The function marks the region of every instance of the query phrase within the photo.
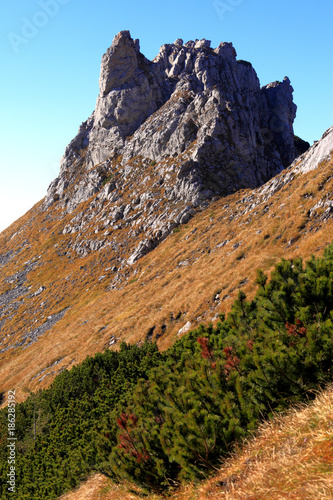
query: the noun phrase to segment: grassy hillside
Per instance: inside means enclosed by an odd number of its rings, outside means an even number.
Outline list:
[[[333,243],[320,259],[313,257],[304,264],[302,259],[282,260],[276,265],[270,279],[260,270],[257,275],[258,290],[253,300],[247,301],[244,292],[240,291],[227,317],[222,314],[216,327],[203,325],[183,336],[165,352],[159,352],[155,343],[147,342],[140,347],[123,343],[119,352],[108,350],[88,358],[81,364],[57,376],[50,388],[33,395],[16,407],[17,465],[17,498],[54,499],[64,491],[72,489],[92,471],[97,470],[118,481],[126,480],[136,485],[142,493],[156,492],[170,495],[176,487],[193,482],[197,483],[217,473],[221,458],[228,456],[231,447],[251,434],[261,421],[272,416],[272,412],[284,410],[291,404],[313,398],[318,388],[332,382],[333,339],[332,334],[333,288]],[[3,409],[0,413],[0,497],[6,499],[8,414]]]
[[[180,227],[154,250],[130,267],[124,269],[119,283],[111,289],[114,274],[109,247],[80,258],[70,250],[75,235],[63,234],[63,229],[75,213],[68,216],[55,206],[51,212],[43,212],[38,205],[0,235],[1,254],[6,255],[13,251],[15,256],[2,269],[1,294],[10,289],[10,283],[21,270],[26,268],[28,295],[18,302],[14,314],[9,310],[1,333],[0,376],[2,393],[16,387],[18,400],[27,398],[27,391],[47,387],[58,373],[65,368],[69,369],[90,355],[108,348],[117,349],[122,340],[132,343],[144,342],[145,338],[155,340],[162,350],[173,344],[186,329],[217,320],[219,314],[228,312],[240,288],[252,298],[256,289],[254,284],[256,269],[260,268],[269,273],[280,258],[307,257],[320,254],[333,237],[333,220],[327,206],[333,191],[332,160],[323,162],[316,170],[290,177],[290,172],[284,171],[278,177],[282,182],[279,191],[263,189],[243,191],[214,202],[205,211],[198,213],[185,225]],[[43,334],[36,333],[36,328],[48,324],[58,313],[64,316]],[[41,286],[46,289],[41,293],[37,293]],[[76,210],[84,210],[86,206],[81,206]]]
[[[255,438],[250,439],[241,447],[237,447],[230,458],[224,462],[216,476],[203,482],[200,486],[188,485],[167,497],[171,500],[204,500],[208,499],[243,500],[280,500],[284,499],[303,500],[329,500],[333,498],[333,389],[331,387],[319,394],[313,403],[289,410],[285,416],[276,416],[271,422],[263,424],[258,431]],[[99,474],[93,476],[77,490],[62,496],[60,500],[133,500],[139,497],[129,491],[134,487],[128,484],[115,485],[104,476]],[[165,497],[156,494],[147,496],[147,500],[161,500]]]

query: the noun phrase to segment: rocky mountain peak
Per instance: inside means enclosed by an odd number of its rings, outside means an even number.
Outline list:
[[[304,141],[296,137],[298,158],[289,166],[297,154],[293,126],[296,109],[292,96],[293,91],[288,77],[261,87],[255,71],[249,62],[238,60],[232,44],[224,42],[214,49],[208,40],[177,41],[163,46],[151,62],[140,52],[139,43],[125,31],[118,34],[102,59],[99,94],[94,112],[80,127],[77,135],[66,148],[59,175],[50,185],[46,198],[0,235],[0,245],[0,343],[2,391],[19,386],[19,397],[24,399],[26,387],[36,390],[52,380],[56,372],[73,366],[87,355],[109,348],[121,340],[139,344],[146,339],[158,340],[165,347],[190,328],[219,317],[241,288],[251,292],[255,269],[262,266],[268,271],[277,256],[311,255],[327,245],[333,221],[332,178],[333,127],[306,152]]]
[[[99,83],[100,89],[100,95],[104,96],[110,92],[114,88],[123,86],[126,82],[131,80],[138,69],[138,54],[140,50],[139,41],[131,38],[129,31],[121,31],[114,39],[111,46],[102,57],[100,77]]]
[[[45,210],[56,202],[67,212],[72,213],[79,204],[95,196],[100,210],[107,203],[112,217],[105,216],[107,221],[115,219],[114,223],[131,224],[141,229],[132,231],[137,245],[137,236],[142,232],[142,238],[128,262],[132,263],[167,236],[176,225],[189,219],[196,209],[205,207],[210,200],[244,188],[258,187],[289,165],[296,156],[293,127],[296,110],[292,95],[293,89],[288,78],[261,87],[255,71],[249,62],[238,60],[232,43],[223,42],[213,50],[210,40],[192,40],[185,43],[180,39],[161,47],[157,56],[151,62],[140,51],[139,41],[132,39],[129,31],[121,31],[114,39],[111,46],[102,57],[99,92],[94,113],[81,126],[77,135],[67,147],[61,162],[60,176],[50,185],[44,204]],[[83,215],[78,214],[71,230],[81,231]]]

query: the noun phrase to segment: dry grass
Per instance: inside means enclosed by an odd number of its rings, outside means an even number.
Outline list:
[[[162,350],[168,347],[178,338],[179,329],[189,320],[193,328],[201,323],[207,323],[229,309],[241,287],[250,297],[254,295],[256,269],[260,268],[269,273],[279,259],[300,256],[307,260],[311,254],[320,255],[333,238],[333,218],[323,220],[321,207],[312,218],[308,213],[320,199],[333,197],[333,161],[322,165],[320,169],[298,177],[266,201],[255,191],[246,190],[215,202],[206,210],[197,214],[124,274],[122,288],[111,292],[107,289],[114,276],[104,270],[110,267],[111,254],[109,247],[80,259],[68,250],[75,235],[63,235],[62,230],[75,214],[65,216],[56,205],[48,212],[41,212],[39,203],[23,217],[0,235],[0,254],[21,248],[20,254],[1,269],[0,294],[9,286],[2,281],[21,269],[24,263],[41,255],[40,265],[28,274],[28,284],[34,293],[42,284],[47,289],[39,296],[25,300],[1,330],[0,342],[7,337],[14,343],[33,323],[38,325],[49,315],[70,306],[62,320],[27,349],[11,349],[0,356],[0,392],[16,388],[18,402],[27,397],[26,386],[31,390],[47,387],[62,368],[70,368],[86,357],[109,347],[110,337],[134,343],[144,341],[148,330],[155,325],[154,336]],[[196,500],[220,498],[239,500],[274,500],[287,498],[292,500],[333,499],[332,487],[333,395],[331,390],[323,394],[314,405],[264,426],[258,437],[224,465],[219,474],[198,486],[189,485],[169,496],[174,500]],[[113,486],[103,475],[89,479],[80,489],[65,496],[66,500],[113,500],[138,498],[124,485]],[[251,210],[243,199],[253,194],[257,205]],[[120,238],[126,239],[126,229],[120,229]],[[37,374],[46,368],[42,382]],[[99,281],[101,274],[106,274],[105,280]],[[50,367],[56,360],[61,360],[55,367]],[[77,210],[89,207],[87,202]],[[155,495],[148,500],[161,500]]]
[[[287,416],[277,417],[270,423],[265,423],[260,429],[256,438],[246,444],[241,452],[224,464],[218,477],[211,481],[202,489],[202,494],[207,496],[199,496],[198,500],[202,498],[224,498],[228,500],[259,500],[268,499],[272,500],[285,499],[302,500],[333,499],[333,387],[319,395],[314,403],[300,409],[293,409]],[[217,486],[216,479],[221,482]]]
[[[323,220],[320,209],[315,217],[309,217],[309,210],[321,199],[333,195],[332,161],[315,171],[299,176],[266,201],[255,191],[246,190],[216,201],[204,211],[196,214],[186,225],[181,227],[156,248],[123,274],[122,289],[111,291],[107,289],[115,274],[107,270],[113,257],[109,246],[79,259],[70,249],[70,244],[78,235],[62,234],[62,229],[77,212],[65,216],[55,205],[49,212],[42,212],[39,204],[0,235],[1,255],[12,249],[22,248],[21,253],[0,271],[4,277],[13,275],[27,261],[41,255],[40,264],[27,276],[32,293],[42,285],[47,289],[39,296],[31,299],[25,298],[14,316],[8,320],[1,331],[0,341],[8,337],[14,343],[34,324],[40,325],[47,316],[70,306],[63,319],[28,348],[12,349],[0,355],[0,390],[5,391],[16,387],[18,401],[27,397],[24,387],[34,390],[48,386],[59,371],[80,362],[87,356],[109,347],[110,338],[120,339],[135,343],[144,341],[148,330],[155,326],[153,339],[157,338],[161,350],[169,347],[178,337],[179,330],[189,321],[193,327],[216,319],[220,313],[228,311],[240,288],[250,297],[254,295],[256,270],[260,268],[269,273],[278,259],[302,256],[305,260],[312,254],[318,255],[333,240],[333,218]],[[244,199],[253,194],[258,203],[252,210]],[[128,229],[119,229],[119,238],[125,240]],[[37,374],[44,368],[46,377],[40,382]],[[59,360],[60,364],[50,369],[50,360]],[[76,210],[88,208],[89,201]],[[106,278],[99,282],[99,276],[106,274]],[[219,291],[220,300],[213,300]],[[0,284],[0,294],[5,289]]]
[[[333,496],[333,386],[319,394],[314,403],[290,410],[285,416],[278,416],[273,420],[261,426],[256,437],[251,439],[235,452],[233,456],[223,463],[220,471],[216,476],[197,485],[184,486],[174,493],[166,496],[172,500],[202,500],[206,499],[245,500],[332,500]],[[114,485],[103,476],[99,475],[92,477],[77,490],[60,498],[64,500],[132,500],[140,498],[129,491],[129,485]],[[146,500],[161,500],[165,498],[158,495],[149,495]]]

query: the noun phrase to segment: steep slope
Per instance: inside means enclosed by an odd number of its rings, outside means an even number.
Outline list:
[[[191,485],[182,488],[169,498],[173,500],[203,500],[207,498],[214,499],[236,500],[267,499],[273,500],[291,498],[295,500],[331,499],[333,491],[332,468],[333,447],[332,442],[332,431],[333,391],[332,387],[320,394],[314,403],[302,408],[290,410],[287,415],[277,417],[269,423],[262,425],[255,439],[249,440],[242,449],[238,449],[232,458],[226,461],[217,475],[196,487]],[[108,481],[106,477],[99,474],[91,478],[78,489],[61,497],[64,500],[119,500],[133,500],[138,497],[129,491],[129,485],[116,485]],[[157,500],[164,498],[157,495],[149,495],[147,500]]]
[[[262,87],[250,63],[236,60],[236,52],[231,43],[222,43],[214,50],[207,39],[164,45],[154,61],[148,61],[139,51],[139,43],[126,31],[118,34],[102,59],[99,94],[95,110],[66,149],[59,176],[50,186],[46,198],[0,235],[0,367],[2,392],[16,386],[19,399],[25,397],[25,388],[34,389],[47,385],[58,371],[72,366],[90,353],[115,345],[119,339],[137,342],[154,338],[164,347],[170,344],[178,333],[201,321],[208,321],[228,307],[229,300],[241,285],[251,292],[254,269],[260,265],[267,269],[285,252],[291,253],[294,248],[303,256],[319,250],[330,240],[331,216],[331,164],[328,160],[313,171],[332,148],[332,128],[303,160],[307,167],[295,166],[282,172],[306,145],[299,139],[295,140],[292,125],[296,111],[289,78]],[[279,176],[262,185],[280,172]]]
[[[61,208],[70,214],[80,204],[98,193],[93,205],[75,215],[63,231],[77,234],[74,249],[80,256],[108,245],[125,248],[130,256],[117,255],[117,265],[132,264],[162,241],[179,224],[186,223],[198,208],[206,208],[208,200],[234,192],[242,188],[257,187],[289,165],[297,156],[292,125],[297,111],[291,95],[293,90],[287,77],[281,82],[275,82],[261,88],[256,74],[250,63],[236,60],[236,53],[231,44],[222,43],[214,51],[207,40],[184,42],[179,40],[172,44],[162,46],[158,55],[153,61],[149,61],[140,53],[138,41],[131,38],[127,30],[118,34],[102,59],[100,79],[100,91],[93,114],[81,126],[78,134],[68,146],[62,159],[60,174],[50,186],[44,205],[45,209]],[[92,220],[99,237],[92,239],[88,232]],[[124,238],[124,231],[113,231],[131,227]]]
[[[81,256],[74,250],[77,234],[64,230],[74,217],[90,212],[99,199],[97,194],[67,215],[57,204],[50,210],[44,210],[42,202],[0,235],[1,255],[1,392],[16,387],[18,400],[26,398],[26,388],[33,390],[49,385],[56,373],[81,361],[88,355],[107,348],[116,348],[120,339],[134,343],[150,339],[156,340],[163,349],[192,326],[215,319],[227,309],[241,286],[247,294],[253,293],[256,268],[269,270],[280,257],[308,256],[318,253],[332,240],[332,178],[333,127],[324,134],[323,138],[289,168],[260,188],[241,191],[215,201],[206,210],[198,211],[187,224],[177,227],[159,246],[132,265],[118,266],[117,255],[128,258],[126,243],[113,249],[110,244]],[[89,232],[93,239],[98,223],[92,218]],[[155,166],[147,166],[152,172]]]

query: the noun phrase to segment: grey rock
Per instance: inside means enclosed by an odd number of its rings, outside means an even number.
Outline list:
[[[284,168],[290,165],[295,156],[294,138],[292,125],[296,115],[296,106],[292,100],[292,96],[293,88],[291,87],[289,78],[285,77],[283,82],[274,82],[266,85],[263,89],[269,108],[269,129],[273,134],[277,152],[279,153],[282,164]]]
[[[318,164],[332,156],[333,152],[333,125],[324,133],[320,141],[316,141],[311,148],[303,155],[302,161],[299,165],[295,170],[297,172],[305,173],[310,171],[318,167]]]
[[[0,267],[2,267],[8,263],[14,257],[13,252],[11,249],[10,251],[4,254],[0,255]]]
[[[179,47],[183,46],[183,42],[184,43],[182,39],[178,39],[174,42],[174,46],[175,45]]]
[[[131,266],[132,265],[139,259],[146,254],[155,247],[154,243],[152,240],[145,238],[147,239],[142,240],[134,251],[131,255],[127,261],[127,265]]]
[[[23,268],[13,275],[8,277],[4,281],[12,286],[0,295],[0,327],[2,328],[6,322],[6,321],[10,319],[12,313],[18,309],[24,301],[24,297],[28,295],[30,287],[26,286],[29,272],[30,272],[38,266],[38,260],[31,260],[24,263]],[[14,254],[7,253],[7,260]],[[0,353],[8,349],[4,348]]]
[[[37,296],[41,294],[45,289],[44,285],[43,287],[42,285],[33,295],[33,296]]]
[[[235,60],[237,55],[236,51],[234,48],[232,43],[222,42],[221,42],[217,48],[213,50],[217,55],[227,60]]]
[[[211,41],[204,39],[196,41],[194,48],[198,49],[199,48],[210,48],[211,44]]]
[[[192,325],[192,324],[189,320],[180,330],[179,328],[178,335],[181,335],[189,331]]]
[[[292,100],[292,88],[287,77],[281,82],[274,82],[261,88],[256,74],[250,63],[236,60],[236,52],[231,43],[222,42],[216,49],[210,49],[210,42],[204,39],[186,43],[179,39],[173,44],[163,45],[154,61],[149,61],[140,53],[138,40],[133,40],[128,31],[122,31],[115,37],[111,46],[102,57],[100,80],[100,91],[94,112],[88,120],[82,124],[77,135],[66,149],[61,165],[61,175],[50,186],[46,200],[47,207],[54,201],[65,199],[67,189],[71,183],[77,183],[75,173],[81,160],[80,154],[87,148],[85,163],[88,170],[113,155],[122,155],[124,167],[134,157],[139,155],[159,161],[171,156],[178,156],[188,149],[191,144],[198,142],[189,153],[192,162],[187,178],[194,187],[191,197],[205,199],[246,187],[255,187],[262,184],[292,162],[296,154],[293,139],[293,121],[295,117],[296,107]],[[67,204],[69,210],[96,193],[101,188],[101,180],[93,169],[84,181],[79,183]],[[184,196],[184,186],[175,195]]]
[[[293,90],[288,79],[261,87],[255,71],[250,63],[236,60],[236,51],[231,43],[223,42],[213,50],[210,41],[203,39],[184,43],[180,38],[171,44],[164,44],[153,61],[149,61],[140,51],[139,41],[131,38],[129,31],[122,31],[114,39],[111,46],[102,57],[99,85],[100,89],[94,112],[80,127],[78,134],[67,147],[61,161],[60,176],[50,184],[44,204],[45,209],[57,202],[70,213],[81,203],[94,197],[85,213],[64,227],[63,234],[78,233],[74,248],[81,257],[108,245],[115,249],[119,243],[117,239],[110,243],[111,232],[131,225],[130,254],[124,259],[130,266],[162,241],[177,225],[186,223],[196,210],[207,206],[208,201],[243,188],[254,188],[262,185],[292,162],[297,154],[294,145],[293,125],[296,109],[292,96]],[[98,235],[104,228],[103,239],[88,239],[84,233],[98,215],[100,223],[93,229]],[[142,232],[140,244],[136,240]],[[127,195],[129,190],[133,191],[129,199]],[[102,210],[106,213],[102,216],[98,213]]]

